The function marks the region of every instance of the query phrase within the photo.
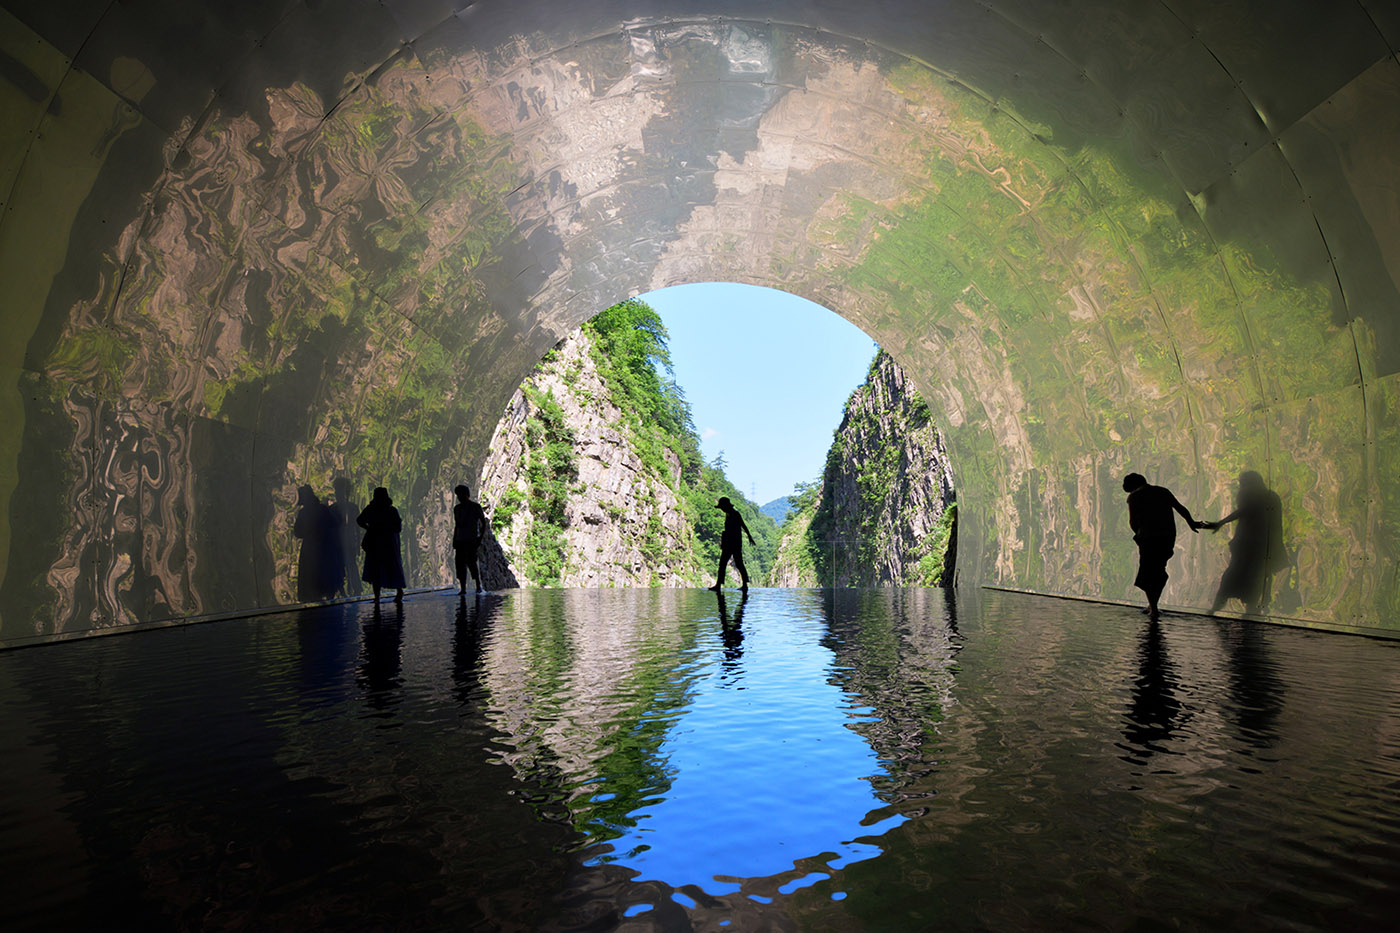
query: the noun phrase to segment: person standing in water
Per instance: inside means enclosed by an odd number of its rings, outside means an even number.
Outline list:
[[[384,487],[377,487],[370,502],[357,518],[357,524],[366,530],[361,545],[365,555],[362,579],[372,585],[376,604],[378,604],[382,587],[396,588],[395,602],[401,603],[406,582],[400,554],[401,517]]]
[[[723,587],[727,565],[731,557],[740,573],[742,582],[741,590],[747,593],[749,580],[742,556],[742,535],[746,535],[751,544],[756,544],[742,516],[727,497],[721,497],[717,503],[717,507],[726,513],[724,528],[721,535],[719,564],[716,584],[708,589],[718,591]]]
[[[1168,577],[1166,568],[1175,548],[1176,528],[1173,511],[1181,514],[1194,533],[1204,524],[1194,520],[1189,512],[1167,488],[1148,484],[1144,475],[1130,472],[1123,480],[1123,488],[1127,495],[1130,525],[1139,550],[1139,569],[1134,585],[1143,590],[1148,600],[1148,607],[1142,610],[1155,620],[1160,616],[1158,602]]]
[[[464,484],[458,484],[454,490],[458,500],[453,509],[455,523],[453,538],[456,577],[459,583],[459,593],[464,595],[466,591],[466,578],[468,571],[478,593],[482,591],[478,560],[479,548],[488,525],[483,508],[480,504],[470,499],[470,489]]]

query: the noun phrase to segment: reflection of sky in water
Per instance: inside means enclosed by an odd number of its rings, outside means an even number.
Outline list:
[[[659,880],[674,886],[696,884],[712,895],[739,890],[737,879],[769,876],[793,870],[795,860],[834,853],[827,863],[834,869],[880,854],[876,846],[854,840],[878,836],[904,820],[897,814],[865,824],[870,813],[884,806],[865,779],[882,771],[874,750],[847,724],[871,714],[830,682],[835,655],[821,644],[821,619],[793,611],[775,612],[765,602],[751,600],[743,624],[742,656],[737,665],[717,663],[722,651],[717,635],[710,645],[716,664],[693,685],[689,704],[674,722],[658,755],[673,781],[666,795],[632,813],[637,826],[611,842],[613,851],[597,859],[636,869],[640,880]],[[784,886],[784,894],[824,878],[811,873]]]
[[[957,606],[957,641],[939,591],[757,591],[745,607],[742,643],[720,639],[713,593],[608,589],[521,591],[462,604],[451,594],[410,595],[402,610],[347,604],[0,655],[0,875],[25,897],[0,899],[0,930],[148,929],[258,925],[258,929],[609,929],[634,916],[643,929],[965,930],[1080,929],[1392,929],[1400,877],[1400,645],[1180,614],[1153,628],[1132,608],[973,590]],[[580,869],[578,855],[616,843],[616,863]],[[831,862],[876,855],[823,882]],[[859,825],[898,807],[908,823]],[[733,888],[711,877],[746,878],[740,893],[703,894]]]

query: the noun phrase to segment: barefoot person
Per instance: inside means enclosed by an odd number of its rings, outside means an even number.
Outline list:
[[[1148,484],[1144,475],[1130,472],[1123,480],[1123,488],[1127,495],[1130,525],[1139,549],[1139,569],[1134,584],[1147,595],[1148,607],[1144,610],[1153,620],[1159,617],[1158,601],[1168,578],[1167,564],[1174,551],[1176,535],[1174,512],[1180,513],[1194,533],[1204,524],[1194,520],[1189,512],[1167,488]]]
[[[470,499],[470,488],[460,483],[454,490],[458,500],[453,509],[455,521],[453,539],[456,577],[459,583],[459,594],[466,594],[466,578],[469,571],[477,592],[482,591],[478,561],[479,548],[488,525],[482,505]]]
[[[742,557],[742,535],[746,535],[751,544],[756,544],[742,516],[727,497],[721,497],[717,503],[717,507],[726,513],[724,528],[721,535],[719,564],[716,584],[708,589],[718,591],[723,587],[727,565],[732,558],[741,575],[742,590],[747,593],[749,578]]]

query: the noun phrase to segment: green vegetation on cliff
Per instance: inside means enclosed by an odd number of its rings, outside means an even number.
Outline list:
[[[833,439],[821,479],[795,486],[791,499],[793,510],[785,522],[775,578],[781,584],[810,586],[941,585],[947,582],[955,537],[956,510],[950,481],[946,480],[946,455],[927,404],[882,350],[873,358],[865,383],[853,392]]]
[[[619,423],[612,424],[635,456],[641,478],[638,495],[653,501],[633,514],[623,503],[612,499],[592,513],[596,519],[617,528],[630,520],[641,523],[640,541],[633,544],[654,585],[663,566],[672,581],[710,582],[717,565],[724,514],[715,506],[718,498],[728,496],[744,517],[757,543],[746,549],[746,563],[754,584],[766,583],[780,537],[777,524],[745,498],[725,474],[721,458],[705,463],[684,394],[672,377],[667,332],[655,310],[633,298],[610,307],[583,325],[584,349],[609,400],[622,412]],[[581,438],[574,437],[554,396],[538,388],[534,376],[522,388],[532,410],[526,422],[519,482],[511,485],[494,508],[493,527],[503,533],[522,514],[528,512],[530,525],[513,558],[531,582],[558,586],[568,569],[589,561],[590,555],[569,554],[568,519],[570,498],[584,491],[577,468]],[[552,365],[571,388],[584,369],[582,358],[574,355],[561,371],[556,352],[549,354],[536,372],[536,377]],[[659,503],[663,498],[684,514],[680,534],[667,535]],[[593,386],[577,396],[586,406],[599,388]],[[676,547],[694,552],[676,561]],[[675,494],[657,497],[662,487]]]
[[[565,509],[578,473],[574,451],[575,437],[564,422],[563,412],[552,395],[527,387],[523,390],[535,407],[535,414],[526,422],[526,462],[524,471],[533,518],[521,557],[524,569],[530,578],[544,585],[559,584],[565,560],[564,531],[567,522]]]
[[[766,582],[777,548],[780,535],[777,524],[744,496],[725,474],[721,459],[706,464],[700,452],[700,444],[683,391],[672,377],[667,330],[655,310],[640,300],[630,298],[603,311],[583,326],[595,340],[595,363],[626,417],[626,431],[640,457],[660,480],[676,491],[683,501],[703,566],[717,567],[724,515],[716,506],[717,499],[727,496],[738,507],[757,544],[746,549],[746,563],[755,584]]]

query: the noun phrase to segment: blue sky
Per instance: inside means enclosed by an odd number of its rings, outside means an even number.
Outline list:
[[[862,382],[877,346],[863,331],[823,307],[783,291],[727,283],[704,283],[673,287],[637,296],[658,311],[668,331],[675,377],[689,402],[706,461],[723,451],[730,480],[759,505],[788,494],[795,482],[813,480],[819,475],[845,403],[853,389]]]

